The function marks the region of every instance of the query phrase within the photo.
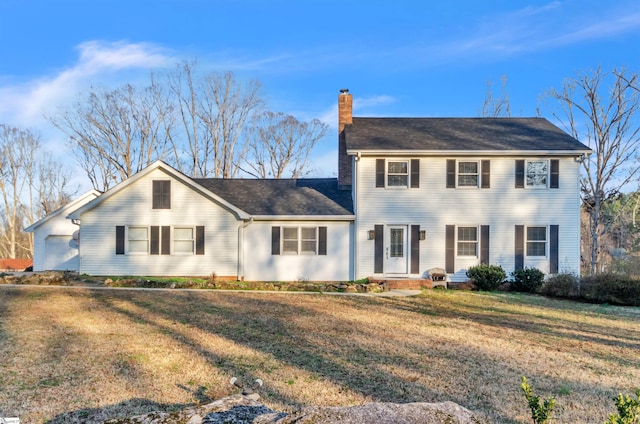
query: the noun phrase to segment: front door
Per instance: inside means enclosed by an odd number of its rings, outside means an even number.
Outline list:
[[[386,231],[385,238],[386,242],[385,249],[385,274],[407,274],[407,245],[408,235],[407,226],[393,225],[395,226],[386,226]]]

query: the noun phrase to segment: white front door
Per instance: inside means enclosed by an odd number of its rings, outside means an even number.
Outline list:
[[[384,265],[385,274],[407,274],[407,245],[408,235],[407,226],[395,225],[385,227],[385,267]]]

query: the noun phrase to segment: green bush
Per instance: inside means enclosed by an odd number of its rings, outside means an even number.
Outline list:
[[[511,286],[512,290],[522,292],[538,292],[544,281],[544,273],[536,268],[524,268],[512,272],[511,275],[513,279]]]
[[[640,423],[640,389],[637,389],[635,393],[637,399],[633,399],[628,395],[619,394],[618,398],[614,398],[614,400],[619,414],[611,414],[605,424],[636,424]]]
[[[572,298],[578,296],[578,287],[579,279],[576,275],[568,273],[561,274],[556,274],[549,277],[541,286],[539,292],[544,295],[556,297],[567,297]]]
[[[603,273],[583,278],[582,283],[581,295],[587,300],[600,303],[607,303],[621,305],[640,306],[640,280],[633,279],[623,274],[607,273]]]
[[[527,381],[526,377],[522,375],[521,382],[522,380],[521,388],[526,399],[532,415],[532,419],[535,424],[543,424],[549,422],[554,410],[556,401],[553,397],[543,401],[542,402],[540,397],[535,395]]]
[[[489,291],[497,289],[506,279],[506,274],[501,266],[482,264],[477,266],[471,267],[467,270],[466,274],[472,281],[475,286],[478,290]]]

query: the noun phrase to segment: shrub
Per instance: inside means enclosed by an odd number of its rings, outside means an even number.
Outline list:
[[[511,275],[513,278],[511,285],[512,290],[522,292],[538,292],[544,281],[544,273],[536,268],[524,268],[512,272]]]
[[[578,277],[573,274],[567,273],[557,274],[550,277],[544,282],[540,288],[540,293],[548,296],[559,297],[577,297],[578,293]]]
[[[533,422],[537,424],[543,424],[549,422],[553,413],[555,406],[555,400],[553,397],[541,402],[540,396],[536,396],[528,383],[526,377],[522,375],[522,382],[521,387],[531,412]]]
[[[506,274],[501,266],[482,264],[477,266],[471,267],[467,270],[466,274],[472,281],[478,290],[490,291],[498,288],[506,279]]]
[[[633,399],[628,395],[619,394],[614,400],[619,414],[611,414],[605,424],[635,424],[640,423],[640,389],[637,389],[635,393],[637,399]]]
[[[586,277],[582,279],[582,296],[589,301],[621,305],[640,306],[640,280],[633,279],[623,274],[607,273],[603,273],[592,276]]]

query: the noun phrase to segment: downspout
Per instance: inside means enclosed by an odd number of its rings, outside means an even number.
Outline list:
[[[354,282],[357,278],[359,269],[358,246],[359,227],[358,210],[358,195],[359,191],[358,186],[358,164],[361,157],[361,153],[359,151],[354,158],[353,177],[353,182],[352,197],[354,213],[355,219],[354,219],[353,246],[353,259],[354,269],[352,279]]]
[[[243,224],[238,228],[239,232],[239,241],[238,264],[238,280],[244,281],[244,259],[245,254],[244,249],[244,229],[248,226],[253,223],[254,219],[252,216],[249,220],[243,222]]]
[[[80,219],[71,219],[72,224],[78,226],[78,238],[77,242],[78,248],[78,275],[79,275],[83,274],[81,273],[82,265],[81,266],[82,259],[80,237],[81,221]],[[44,268],[44,264],[43,262],[43,266]]]

